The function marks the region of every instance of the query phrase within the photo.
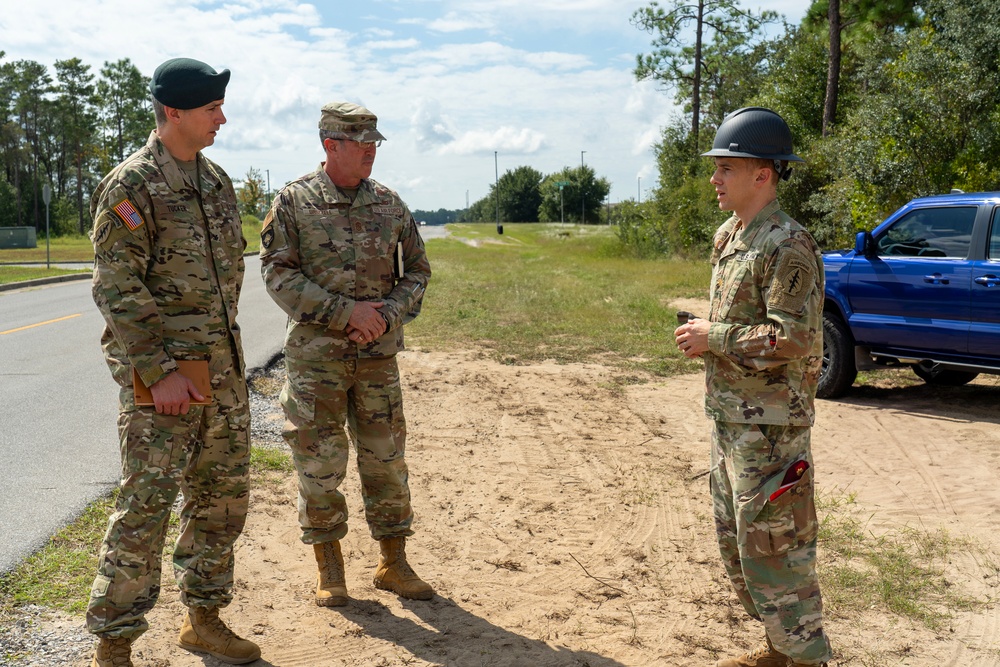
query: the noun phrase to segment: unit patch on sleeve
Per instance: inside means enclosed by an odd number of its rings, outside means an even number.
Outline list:
[[[793,252],[785,252],[779,258],[768,302],[769,306],[785,312],[796,314],[801,313],[815,283],[815,276],[816,266],[801,255]]]
[[[271,224],[273,220],[273,212],[269,210],[264,220],[261,235],[261,244],[264,249],[269,249],[274,239],[274,228]]]
[[[107,239],[109,234],[114,226],[110,221],[107,221],[96,230],[93,236],[93,243],[98,246],[101,246]]]
[[[111,207],[119,217],[131,231],[134,231],[143,225],[144,221],[140,214],[129,200],[126,199]]]

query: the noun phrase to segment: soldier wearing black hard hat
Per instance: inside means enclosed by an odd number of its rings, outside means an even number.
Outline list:
[[[803,159],[793,153],[791,133],[786,123],[776,112],[760,107],[747,107],[727,115],[717,132],[711,150],[701,155],[708,157],[736,157],[772,160],[782,180],[789,180],[792,169],[787,166],[787,162],[804,162]]]
[[[181,494],[180,532],[173,554],[174,573],[187,610],[178,639],[179,646],[234,664],[251,663],[261,657],[259,646],[234,634],[218,615],[232,601],[234,544],[244,525],[248,502],[249,406],[236,308],[244,273],[243,253],[245,247],[234,187],[223,169],[202,154],[226,120],[221,108],[230,76],[194,59],[176,58],[157,67],[150,83],[156,125],[145,145],[112,170],[96,188],[91,201],[95,255],[93,297],[106,322],[101,342],[111,374],[120,387],[119,428],[123,476],[117,503],[102,545],[87,612],[87,628],[99,638],[90,667],[132,667],[131,645],[149,627],[145,617],[157,601],[166,525],[175,499]],[[210,397],[199,388],[199,378],[211,386]],[[147,387],[152,399],[141,399]]]
[[[815,563],[817,530],[809,433],[815,417],[814,401],[822,360],[823,265],[815,241],[803,227],[781,210],[777,200],[777,183],[791,176],[790,162],[804,162],[793,151],[790,129],[777,112],[751,106],[728,114],[718,129],[712,149],[702,155],[713,158],[716,167],[711,179],[720,209],[734,214],[715,233],[711,258],[713,268],[710,309],[706,318],[691,318],[675,330],[676,345],[688,357],[703,357],[706,370],[706,414],[713,422],[711,489],[720,552],[734,588],[746,611],[764,625],[765,643],[746,655],[720,660],[716,667],[795,667],[826,664],[831,658],[830,645],[823,628],[821,598]]]

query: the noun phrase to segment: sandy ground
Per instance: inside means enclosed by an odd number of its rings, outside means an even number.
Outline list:
[[[704,665],[758,643],[762,630],[747,619],[728,586],[715,547],[706,477],[710,425],[702,413],[703,378],[699,375],[631,382],[621,372],[599,365],[501,365],[475,352],[448,354],[409,351],[400,356],[409,429],[408,452],[417,534],[407,542],[411,563],[438,591],[430,602],[410,602],[374,588],[371,582],[378,551],[364,524],[356,474],[351,470],[345,490],[351,503],[352,525],[344,547],[352,603],[344,608],[322,609],[312,603],[315,569],[311,549],[298,541],[294,481],[255,486],[248,526],[238,545],[236,600],[223,614],[237,631],[262,645],[261,666],[524,666],[589,665],[593,667]],[[949,580],[981,599],[996,596],[999,573],[987,554],[1000,554],[1000,400],[996,378],[959,389],[870,387],[852,399],[820,402],[813,447],[821,495],[854,494],[872,532],[945,527],[951,535],[973,539],[983,549],[957,550],[948,566]],[[956,612],[947,628],[934,632],[919,624],[874,611],[848,615],[828,608],[828,629],[836,648],[835,665],[1000,666],[1000,608],[988,603],[973,612]],[[133,655],[138,666],[181,667],[223,664],[182,650],[174,644],[184,610],[168,573],[159,606],[150,614],[151,630],[136,642]]]

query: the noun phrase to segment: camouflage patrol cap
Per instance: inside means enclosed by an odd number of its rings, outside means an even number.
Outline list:
[[[349,102],[332,102],[323,106],[319,123],[319,129],[334,133],[334,138],[346,139],[363,142],[368,142],[385,140],[384,136],[377,130],[377,116],[365,107]]]
[[[150,91],[153,97],[165,106],[185,110],[198,108],[225,97],[225,91],[230,78],[230,73],[228,69],[218,72],[204,62],[188,58],[174,58],[164,62],[155,70],[150,82]]]

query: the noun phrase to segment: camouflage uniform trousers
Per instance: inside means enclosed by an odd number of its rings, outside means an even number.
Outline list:
[[[367,523],[373,539],[413,535],[407,467],[404,458],[406,432],[398,367],[394,355],[386,358],[368,358],[323,362],[286,359],[287,381],[280,396],[286,417],[284,436],[292,451],[298,474],[299,498],[299,519],[304,544],[314,544],[343,539],[347,533],[348,507],[339,487],[345,478],[349,455],[348,431],[356,451]]]
[[[766,633],[778,651],[803,664],[821,664],[831,659],[830,646],[822,626],[822,603],[815,562],[818,524],[815,512],[809,426],[747,424],[716,421],[713,435],[711,487],[718,542],[727,573],[743,606],[752,617],[763,622]],[[773,500],[768,499],[781,484],[787,470],[798,460],[806,460],[810,465],[796,485]]]
[[[245,380],[234,368],[234,358],[229,352],[212,357],[213,405],[190,407],[187,415],[158,415],[153,407],[134,407],[131,387],[122,388],[123,409],[118,418],[123,472],[119,494],[99,556],[98,574],[92,587],[86,622],[91,633],[135,639],[149,627],[144,615],[154,607],[160,590],[162,552],[171,509],[179,492],[183,493],[178,536],[173,555],[175,577],[185,606],[226,606],[232,599],[234,544],[244,527],[248,506],[249,450],[249,405]]]

